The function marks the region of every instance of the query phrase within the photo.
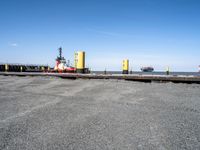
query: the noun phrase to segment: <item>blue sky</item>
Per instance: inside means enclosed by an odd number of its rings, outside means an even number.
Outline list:
[[[86,65],[93,70],[121,70],[122,59],[127,58],[130,60],[130,65],[133,70],[139,70],[141,66],[149,65],[160,71],[164,71],[168,65],[172,71],[197,71],[200,64],[200,0],[0,0],[0,62],[20,63],[41,64],[45,64],[54,65],[58,47],[62,46],[65,58],[70,59],[73,63],[74,52],[78,50],[84,50],[86,53]]]

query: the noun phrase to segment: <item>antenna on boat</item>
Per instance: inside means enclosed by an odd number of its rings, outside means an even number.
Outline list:
[[[60,47],[59,50],[59,56],[61,60],[62,58],[62,47]]]

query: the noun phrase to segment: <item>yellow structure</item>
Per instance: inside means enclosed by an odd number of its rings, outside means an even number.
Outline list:
[[[85,67],[85,52],[83,51],[77,51],[79,52],[75,52],[74,67],[76,68],[76,72],[79,73],[84,73]]]
[[[128,59],[124,59],[123,61],[123,65],[122,70],[123,70],[123,74],[128,74],[129,70],[129,60]]]
[[[7,64],[5,64],[5,71],[9,71],[9,65]]]

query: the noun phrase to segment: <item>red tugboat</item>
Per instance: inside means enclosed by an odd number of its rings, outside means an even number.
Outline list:
[[[54,68],[55,73],[56,72],[63,73],[74,73],[76,70],[76,68],[75,68],[71,66],[70,67],[70,63],[69,60],[67,64],[66,61],[66,60],[62,55],[62,48],[61,47],[57,50],[59,50],[59,56],[57,56],[56,60],[56,64]]]

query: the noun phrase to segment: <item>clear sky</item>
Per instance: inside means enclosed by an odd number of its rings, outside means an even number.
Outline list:
[[[70,59],[73,63],[74,51],[83,50],[86,52],[86,65],[93,70],[121,70],[122,59],[127,58],[130,60],[130,65],[133,70],[139,70],[141,66],[151,65],[157,70],[165,70],[168,65],[172,71],[197,71],[200,64],[200,0],[0,0],[0,62],[39,64],[48,64],[53,66],[58,53],[57,49],[61,46],[63,47],[63,53],[66,59]]]

